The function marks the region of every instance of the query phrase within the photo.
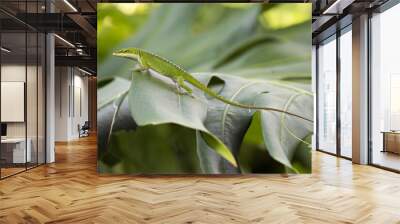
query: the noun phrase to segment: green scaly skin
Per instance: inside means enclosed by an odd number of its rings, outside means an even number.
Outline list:
[[[136,48],[126,48],[113,53],[113,55],[134,60],[138,62],[138,66],[137,70],[141,71],[145,71],[150,69],[160,74],[169,78],[174,82],[180,87],[184,89],[190,94],[193,92],[191,88],[185,84],[185,81],[209,95],[227,104],[238,107],[247,109],[264,110],[274,111],[284,113],[310,122],[314,122],[313,121],[296,114],[291,113],[286,111],[274,108],[266,107],[260,107],[242,104],[237,102],[231,101],[219,95],[210,89],[195,78],[189,73],[177,65],[173,63],[166,59],[152,53]]]

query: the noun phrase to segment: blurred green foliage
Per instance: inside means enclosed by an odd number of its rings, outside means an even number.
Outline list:
[[[306,117],[312,117],[312,97],[310,93],[311,69],[311,4],[269,4],[247,3],[193,4],[103,3],[98,5],[98,51],[99,101],[104,105],[110,104],[129,88],[131,77],[131,70],[135,63],[110,56],[113,51],[126,47],[139,47],[158,54],[192,72],[211,73],[216,77],[222,78],[219,73],[230,75],[217,91],[226,97],[253,103],[260,89],[267,94],[264,105],[281,106],[290,105],[292,110]],[[207,98],[208,108],[207,117],[204,122],[208,130],[220,138],[229,148],[238,148],[233,152],[239,161],[242,173],[273,173],[292,172],[307,173],[311,172],[311,156],[309,148],[311,125],[288,118],[285,125],[280,116],[266,115],[250,118],[242,110],[231,108],[224,113],[225,105]],[[182,126],[170,124],[157,124],[159,125],[142,126],[130,131],[114,130],[107,151],[99,146],[99,172],[124,173],[201,173],[200,164],[208,164],[214,169],[208,173],[224,173],[224,161],[215,153],[202,150],[206,154],[196,153],[196,148],[206,148],[199,140],[195,130]],[[265,85],[257,88],[244,88],[257,79],[263,79]],[[163,97],[157,100],[165,101],[161,110],[166,113],[175,113]],[[239,125],[246,131],[243,141],[237,137],[243,133],[236,133]],[[299,140],[295,138],[288,132],[288,127],[302,136]],[[148,102],[139,102],[135,109],[148,108]],[[160,89],[155,88],[148,91],[147,101]],[[266,142],[263,138],[274,139],[274,132],[279,132],[278,140]],[[109,117],[118,111],[110,106],[103,110],[110,110]],[[221,124],[231,135],[221,133]],[[303,94],[303,98],[292,98],[292,94],[296,96]],[[233,76],[239,76],[245,79],[235,80]],[[143,116],[150,116],[151,112],[147,111]],[[186,108],[191,108],[192,104],[188,104]],[[225,120],[221,121],[222,112]],[[290,164],[291,169],[283,164]],[[177,98],[173,94],[172,101]]]
[[[267,28],[274,29],[281,29],[285,28],[301,23],[305,22],[310,20],[311,4],[295,3],[290,4],[281,4],[277,5],[271,9],[267,10],[261,14],[260,19],[261,23]]]
[[[196,134],[194,130],[185,128],[181,126],[172,124],[165,124],[156,126],[150,125],[139,128],[135,131],[116,131],[111,140],[108,150],[109,153],[100,153],[100,161],[105,164],[99,166],[101,173],[106,173],[123,174],[128,172],[132,173],[155,174],[180,174],[201,173],[196,153]]]
[[[112,49],[113,49],[129,37],[135,34],[135,33],[139,28],[147,19],[151,5],[149,4],[143,4],[135,3],[137,4],[127,3],[115,3],[111,4],[107,3],[98,3],[97,6],[97,27],[98,37],[97,41],[98,51],[98,59],[100,63],[108,56],[112,53]]]
[[[141,28],[147,20],[151,12],[155,7],[159,7],[159,4],[141,3],[98,3],[98,13],[97,17],[98,25],[98,59],[100,64],[108,57],[109,57],[116,48],[130,37],[134,36],[137,31]],[[311,4],[269,4],[264,8],[264,12],[259,15],[259,21],[266,30],[276,30],[284,28],[294,27],[299,24],[311,20]],[[207,30],[211,24],[213,24],[224,19],[225,13],[224,7],[228,8],[241,9],[250,7],[253,4],[245,3],[222,3],[210,8],[209,6],[203,7],[197,13],[195,18],[196,22],[194,23],[192,28],[194,33],[200,33]],[[302,36],[302,31],[299,36]]]

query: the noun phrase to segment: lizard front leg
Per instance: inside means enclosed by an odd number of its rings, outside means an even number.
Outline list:
[[[134,72],[143,72],[148,70],[149,69],[138,64],[131,70]]]

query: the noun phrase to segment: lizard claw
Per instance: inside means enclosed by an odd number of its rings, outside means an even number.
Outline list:
[[[183,95],[188,96],[192,98],[194,98],[196,97],[192,94],[190,94],[186,92],[177,91],[177,92],[179,95]]]

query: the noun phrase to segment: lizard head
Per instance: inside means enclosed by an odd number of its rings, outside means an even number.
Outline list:
[[[141,60],[140,59],[140,49],[136,48],[125,48],[127,49],[122,49],[115,52],[112,54],[115,56],[131,59],[137,61]]]

